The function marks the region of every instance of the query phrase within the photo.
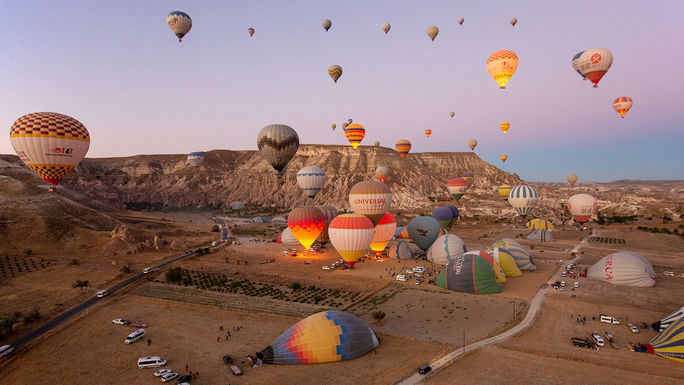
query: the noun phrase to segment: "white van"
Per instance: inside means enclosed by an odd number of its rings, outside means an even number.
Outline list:
[[[0,359],[1,359],[7,356],[13,352],[14,351],[14,347],[10,345],[4,345],[0,347]]]
[[[137,364],[139,369],[165,366],[167,363],[167,361],[158,356],[154,356],[150,357],[140,357]]]
[[[143,338],[144,338],[145,334],[145,333],[144,329],[138,329],[132,333],[127,336],[124,342],[126,344],[131,344],[138,341]]]
[[[614,324],[618,324],[621,322],[614,317],[602,314],[600,316],[600,321],[605,323]]]
[[[413,270],[414,273],[421,273],[425,272],[425,267],[417,266],[419,267],[414,267]]]
[[[398,281],[407,282],[408,280],[408,279],[405,275],[399,274],[401,275],[397,275],[395,279]]]

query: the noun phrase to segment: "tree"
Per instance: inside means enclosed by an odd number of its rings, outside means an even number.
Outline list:
[[[176,283],[181,281],[182,279],[182,269],[179,267],[175,267],[170,269],[165,273],[165,278],[167,282],[172,283]]]
[[[77,280],[72,284],[72,288],[80,288],[81,290],[85,287],[89,287],[89,281],[87,280],[81,281],[83,280]]]
[[[297,291],[297,290],[301,289],[302,285],[300,283],[296,282],[292,282],[289,286],[293,291]]]
[[[382,311],[378,310],[372,313],[372,317],[375,319],[375,323],[379,325],[380,325],[384,324],[384,319],[386,315],[386,313]]]

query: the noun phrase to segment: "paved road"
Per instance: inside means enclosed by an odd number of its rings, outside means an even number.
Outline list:
[[[541,307],[544,297],[551,290],[550,286],[546,288],[540,288],[531,301],[529,307],[527,314],[521,322],[512,328],[507,330],[500,334],[481,341],[476,342],[457,349],[429,364],[433,370],[426,375],[415,373],[409,377],[398,383],[398,385],[413,385],[421,383],[425,378],[458,357],[465,353],[485,346],[501,342],[517,334],[531,325],[537,313]],[[585,238],[571,250],[577,253],[584,245],[587,239],[595,233],[593,232]],[[560,274],[561,269],[565,267],[562,264],[559,269],[554,274],[550,281],[556,281]],[[579,259],[578,255],[568,263],[574,263]]]
[[[27,333],[11,343],[15,351],[25,346],[39,337],[89,308],[97,303],[106,301],[107,297],[102,298],[92,297],[53,318]],[[107,289],[111,295],[142,278],[146,275],[140,272],[112,286]],[[171,258],[153,267],[154,271],[160,269],[170,264],[182,259],[196,254],[193,250],[176,257]],[[225,228],[225,223],[217,218],[221,231],[221,236],[222,242],[227,240],[230,236],[228,229]]]

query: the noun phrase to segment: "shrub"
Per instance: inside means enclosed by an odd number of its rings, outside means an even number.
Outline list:
[[[40,320],[41,316],[41,315],[38,308],[36,307],[27,315],[23,318],[23,322],[26,324],[31,323],[31,322]]]
[[[168,283],[175,283],[180,282],[183,278],[183,272],[181,268],[179,267],[175,267],[170,269],[165,273],[165,278]]]
[[[318,304],[318,302],[322,301],[325,297],[319,294],[313,296],[313,300],[315,304]]]
[[[75,258],[70,261],[69,265],[78,266],[80,263],[78,259]]]
[[[377,324],[381,324],[384,323],[384,319],[386,315],[386,313],[382,311],[378,310],[372,313],[372,316],[375,321]]]
[[[292,282],[289,286],[293,291],[297,291],[297,290],[301,289],[302,285],[300,283],[296,282]]]

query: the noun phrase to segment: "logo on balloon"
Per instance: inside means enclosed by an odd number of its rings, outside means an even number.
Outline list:
[[[357,198],[354,201],[355,204],[385,204],[387,199],[383,198]]]
[[[592,55],[590,59],[592,64],[598,64],[601,60],[602,59],[600,54],[597,53],[597,54]]]
[[[73,148],[61,148],[57,147],[53,149],[53,152],[57,154],[72,154],[73,152]]]
[[[612,271],[612,255],[609,255],[606,259],[604,264],[605,268],[606,275],[606,279],[611,279],[613,278]]]

